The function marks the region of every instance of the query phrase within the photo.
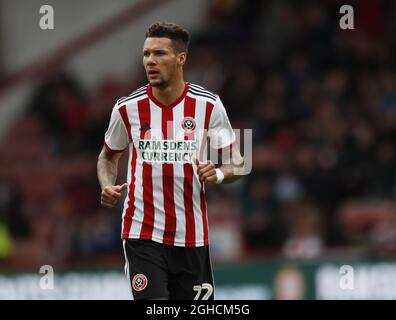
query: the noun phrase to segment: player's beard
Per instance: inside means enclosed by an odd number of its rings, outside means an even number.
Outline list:
[[[167,76],[166,80],[162,75],[160,79],[157,79],[153,81],[149,81],[151,87],[155,87],[161,90],[163,90],[167,88],[171,82],[171,79],[175,78],[176,70],[174,70],[170,69],[167,75]]]
[[[166,87],[167,83],[167,82],[161,74],[162,73],[158,73],[156,78],[155,79],[151,79],[149,74],[147,74],[147,78],[149,83],[151,87],[155,87],[159,89],[162,89]]]
[[[168,82],[163,79],[159,79],[161,80],[150,81],[149,79],[149,82],[151,87],[155,87],[159,89],[165,89],[167,87],[168,83]]]

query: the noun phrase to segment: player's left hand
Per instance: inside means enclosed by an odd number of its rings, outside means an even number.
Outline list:
[[[212,161],[209,160],[205,162],[201,162],[197,159],[195,159],[195,162],[197,166],[197,172],[199,176],[201,182],[205,182],[214,183],[217,181],[216,169],[215,166]]]

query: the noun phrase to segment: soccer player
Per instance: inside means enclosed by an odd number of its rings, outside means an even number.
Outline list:
[[[243,166],[243,160],[235,144],[235,136],[220,98],[200,86],[184,81],[183,70],[187,57],[189,33],[174,23],[157,22],[147,29],[143,50],[143,63],[149,84],[118,100],[113,108],[108,129],[105,135],[104,146],[98,158],[97,169],[101,190],[101,205],[112,208],[121,196],[123,190],[127,190],[122,217],[122,237],[126,262],[125,271],[131,284],[133,299],[214,299],[213,279],[208,244],[208,222],[205,195],[205,183],[221,184],[233,182],[241,176],[234,169]],[[228,163],[216,168],[212,161],[203,159],[208,136],[211,149],[228,150]],[[127,183],[116,185],[118,162],[125,148],[129,148],[129,159]]]

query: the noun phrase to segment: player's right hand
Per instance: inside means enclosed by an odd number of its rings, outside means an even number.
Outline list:
[[[112,208],[117,202],[121,195],[121,192],[127,188],[127,183],[122,184],[124,185],[107,186],[102,190],[101,197],[101,205],[108,208]]]

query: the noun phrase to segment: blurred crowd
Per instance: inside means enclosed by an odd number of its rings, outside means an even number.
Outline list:
[[[281,257],[289,259],[309,259],[334,255],[375,256],[395,256],[396,250],[396,85],[395,61],[396,2],[390,1],[376,1],[362,0],[350,3],[355,9],[355,30],[342,30],[339,26],[341,1],[267,1],[217,0],[211,2],[204,28],[193,33],[185,79],[220,95],[235,130],[253,128],[253,171],[233,185],[209,186],[207,192],[212,253],[215,259],[236,261],[250,257]],[[87,263],[118,263],[123,260],[120,233],[122,202],[113,210],[101,209],[100,204],[100,190],[96,176],[96,160],[102,145],[112,106],[119,97],[126,95],[146,82],[140,60],[128,79],[106,79],[91,93],[83,89],[74,75],[60,68],[49,70],[32,95],[26,113],[11,127],[0,148],[0,265],[23,268],[46,264],[65,266]],[[124,155],[118,179],[125,180],[126,159]]]

